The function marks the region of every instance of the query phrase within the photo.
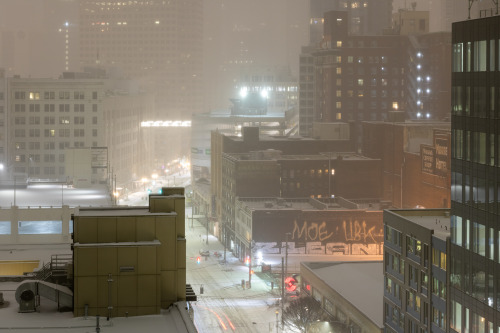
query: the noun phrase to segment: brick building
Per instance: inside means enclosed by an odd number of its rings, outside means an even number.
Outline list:
[[[390,202],[393,207],[406,208],[441,208],[450,207],[450,124],[445,122],[363,122],[363,154],[368,157],[382,159],[382,166],[383,200]]]

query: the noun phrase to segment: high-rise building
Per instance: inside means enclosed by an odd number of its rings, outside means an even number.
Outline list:
[[[402,111],[405,119],[436,120],[449,119],[449,108],[450,92],[449,88],[451,37],[449,32],[428,33],[428,12],[400,12],[393,28],[383,35],[354,35],[349,33],[349,11],[331,11],[324,14],[324,33],[322,42],[319,47],[310,46],[303,49],[300,60],[299,103],[299,134],[310,137],[314,122],[350,121],[356,124],[354,136],[358,137],[358,149],[361,142],[361,121],[387,120],[390,113]]]
[[[365,120],[382,120],[386,119],[388,111],[399,110],[403,104],[404,98],[404,77],[405,57],[401,57],[401,49],[406,48],[407,37],[398,35],[368,36],[357,36],[349,34],[349,19],[348,12],[342,11],[331,11],[325,14],[325,31],[321,47],[311,52],[312,60],[308,61],[308,56],[301,57],[301,78],[299,87],[300,113],[300,135],[311,135],[313,122],[354,121],[358,125],[356,129],[360,134],[361,122]],[[306,88],[305,93],[310,93],[312,88],[314,101],[312,108],[303,103],[302,87]],[[309,70],[314,63],[313,71]]]
[[[391,23],[391,7],[392,1],[368,1],[312,0],[310,1],[309,36],[309,45],[302,48],[299,63],[299,133],[303,136],[310,136],[312,133],[312,122],[322,121],[320,116],[314,112],[315,104],[320,104],[315,96],[315,91],[323,87],[315,87],[319,84],[315,79],[315,58],[312,53],[319,50],[324,37],[324,35],[328,33],[325,29],[332,27],[331,23],[325,23],[325,19],[324,14],[329,11],[338,11],[343,12],[342,30],[337,26],[333,26],[336,31],[340,30],[345,36],[382,35],[384,30],[390,27]]]
[[[498,83],[500,79],[500,16],[494,16],[454,23],[452,31],[452,106],[451,205],[450,286],[449,290],[450,302],[450,326],[452,332],[496,332],[500,330],[500,202],[500,132],[499,128],[500,110]]]
[[[107,1],[81,0],[79,11],[79,37],[81,66],[100,65],[109,68],[114,68],[128,78],[141,79],[142,84],[156,92],[156,117],[161,120],[189,120],[192,114],[202,110],[202,80],[203,2],[199,0],[183,1],[179,0],[161,1],[125,1],[117,0]]]
[[[358,0],[310,0],[310,5],[309,40],[310,44],[319,44],[322,40],[324,20],[323,16],[325,12],[334,10],[345,11],[349,13],[349,17],[348,28],[349,34],[356,35],[381,35],[383,30],[390,27],[392,7],[392,0],[366,0],[362,1]]]

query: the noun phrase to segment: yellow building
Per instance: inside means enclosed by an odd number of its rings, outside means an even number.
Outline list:
[[[74,242],[73,246],[74,266],[74,316],[84,316],[87,307],[87,314],[110,317],[158,314],[161,308],[166,308],[175,302],[186,300],[186,259],[185,218],[185,200],[183,188],[163,188],[161,195],[149,195],[149,207],[93,208],[87,209],[81,208],[73,215],[74,227]]]

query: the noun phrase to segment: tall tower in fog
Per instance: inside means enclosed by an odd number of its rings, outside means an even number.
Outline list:
[[[202,110],[202,74],[203,0],[135,1],[107,0],[109,1],[80,0],[79,16],[80,61],[82,66],[101,66],[124,77],[138,79],[142,86],[154,90],[156,97],[157,119],[174,120],[190,119],[191,114]]]

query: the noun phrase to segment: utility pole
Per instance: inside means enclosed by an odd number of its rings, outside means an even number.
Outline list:
[[[248,271],[249,275],[249,290],[251,287],[251,278],[252,272],[251,274],[252,266],[252,249],[251,242],[250,240],[249,251],[249,273]]]
[[[225,224],[223,225],[224,233],[224,263],[226,263],[226,255],[227,239],[227,228]]]
[[[283,316],[284,306],[284,297],[285,293],[284,278],[285,280],[284,271],[284,259],[282,256],[282,270],[281,287],[282,299],[281,304],[282,322],[282,331],[284,327],[284,320]]]
[[[208,245],[209,229],[209,218],[207,214],[206,213],[205,211],[205,217],[207,225],[206,226],[207,231],[206,238],[206,245]]]
[[[292,233],[287,233],[285,234],[286,238],[286,242],[285,257],[285,265],[284,280],[287,276],[288,272],[288,239],[291,234]],[[287,301],[286,300],[286,296],[287,295],[283,294],[284,298],[283,297],[283,302]]]

